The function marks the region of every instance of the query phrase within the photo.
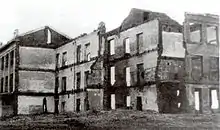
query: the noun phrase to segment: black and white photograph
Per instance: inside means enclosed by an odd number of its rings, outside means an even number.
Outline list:
[[[0,0],[0,130],[220,130],[220,103],[219,44],[220,34],[219,29],[220,1],[214,0],[113,0]]]

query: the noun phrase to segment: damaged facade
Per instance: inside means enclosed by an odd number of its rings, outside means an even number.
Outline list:
[[[1,68],[0,74],[1,78],[0,85],[0,116],[4,116],[20,114],[33,114],[47,112],[51,113],[68,112],[78,112],[90,110],[107,110],[121,108],[125,109],[144,110],[153,110],[162,113],[199,112],[207,113],[219,111],[219,24],[219,17],[212,15],[199,15],[185,14],[186,19],[183,26],[165,14],[138,9],[132,9],[119,27],[107,33],[103,21],[99,24],[98,29],[88,34],[83,34],[73,39],[49,27],[45,27],[25,34],[19,35],[7,44],[0,48]]]

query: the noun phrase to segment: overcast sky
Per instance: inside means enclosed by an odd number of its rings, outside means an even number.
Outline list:
[[[5,43],[13,37],[13,33],[15,29],[19,29],[19,33],[21,33],[41,27],[47,25],[51,26],[56,29],[72,37],[75,37],[85,32],[88,33],[92,31],[97,28],[99,22],[102,21],[106,23],[107,30],[113,29],[119,26],[123,19],[128,15],[131,8],[140,8],[148,10],[167,13],[170,17],[176,20],[180,23],[182,23],[184,18],[184,12],[203,13],[212,13],[220,15],[220,4],[219,0],[0,0],[0,41]]]

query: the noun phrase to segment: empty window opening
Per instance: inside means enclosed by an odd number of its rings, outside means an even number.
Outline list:
[[[10,65],[13,66],[14,62],[14,53],[13,49],[10,53]]]
[[[4,70],[4,57],[2,57],[1,60],[1,70]]]
[[[5,81],[5,92],[8,92],[8,76],[6,76]]]
[[[141,64],[137,64],[137,83],[140,83],[143,79],[144,81],[144,73],[145,75],[144,70],[144,66],[142,65],[144,65],[142,62]]]
[[[86,43],[88,44],[85,44],[85,52],[84,53],[85,61],[90,61],[90,43]]]
[[[65,104],[66,102],[65,101],[61,103],[61,111],[64,112],[65,112]]]
[[[141,53],[141,51],[143,47],[143,33],[138,33],[140,34],[137,34],[136,38],[137,36],[137,53]]]
[[[13,74],[10,74],[10,80],[9,78],[10,83],[9,81],[10,86],[9,84],[10,87],[9,90],[11,92],[13,92],[13,87],[14,85],[13,80],[14,82],[13,78]]]
[[[80,106],[81,102],[80,104],[80,99],[77,99],[76,102],[76,112],[80,112],[80,110],[81,104]]]
[[[178,108],[182,107],[181,106],[181,103],[178,103]]]
[[[179,96],[180,92],[181,91],[177,90],[177,96]]]
[[[114,85],[115,81],[115,67],[113,65],[110,69],[111,80],[110,78],[111,85]]]
[[[196,43],[198,43],[202,41],[202,25],[200,24],[191,24],[190,27],[190,38],[191,42]]]
[[[211,90],[211,108],[214,109],[218,109],[219,108],[218,95],[218,91],[216,89],[212,89],[214,90]]]
[[[51,42],[51,32],[48,28],[47,30],[47,44],[50,44]]]
[[[62,62],[62,66],[68,65],[67,64],[67,52],[65,52],[63,53]]]
[[[59,67],[59,54],[60,53],[56,54],[56,67]]]
[[[130,53],[130,43],[129,38],[127,38],[124,40],[125,48],[125,53]]]
[[[138,96],[137,99],[136,109],[138,110],[142,110],[142,97]]]
[[[210,68],[209,79],[212,81],[218,81],[219,79],[219,58],[217,57],[210,57],[210,62],[209,60],[210,64]]]
[[[66,92],[66,77],[62,77],[62,90],[60,91],[65,92]]]
[[[9,54],[7,54],[6,57],[5,67],[7,68],[8,67],[9,59]]]
[[[198,81],[198,79],[199,81],[203,73],[203,61],[202,63],[203,59],[202,56],[193,56],[192,59],[192,70],[191,75],[193,79],[194,80]]]
[[[195,106],[195,110],[200,111],[200,104],[201,106],[200,97],[200,90],[199,92],[198,90],[194,92]]]
[[[115,107],[115,94],[111,94],[111,109],[113,109],[114,111]]]
[[[78,64],[81,60],[81,45],[78,45],[77,48],[77,58],[76,56],[77,60],[77,62]]]
[[[88,81],[89,71],[85,71],[84,76],[85,76],[84,80],[85,79],[84,83],[86,84],[84,84],[85,86],[84,85],[85,89],[88,85]]]
[[[145,21],[149,20],[149,12],[144,12],[143,16],[144,14],[143,19]]]
[[[126,98],[126,103],[127,107],[130,107],[131,105],[131,98],[132,97],[128,96]]]
[[[4,78],[1,78],[1,87],[0,92],[3,93],[4,83]]]
[[[77,88],[77,90],[79,90],[81,85],[81,73],[79,71],[76,75],[77,83],[76,82]]]
[[[109,41],[110,45],[110,55],[116,54],[115,53],[115,40],[113,39]]]
[[[130,67],[126,67],[126,82],[127,86],[131,86],[131,80]]]
[[[217,39],[217,35],[218,27],[216,26],[208,26],[206,27],[207,35],[207,43],[209,44],[213,44],[217,45],[217,41],[218,43]]]

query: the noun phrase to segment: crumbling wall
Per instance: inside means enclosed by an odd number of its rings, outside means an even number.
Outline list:
[[[89,108],[91,110],[102,110],[103,108],[103,89],[87,89],[88,93]]]
[[[19,86],[18,90],[22,92],[52,92],[50,93],[54,92],[55,80],[55,78],[54,73],[48,72],[32,71],[19,71]]]
[[[157,97],[157,92],[156,85],[152,85],[148,86],[144,86],[144,89],[142,91],[136,90],[138,89],[132,88],[130,89],[131,103],[132,109],[137,110],[137,98],[138,96],[142,98],[142,110],[153,110],[158,112]]]
[[[43,100],[44,96],[18,96],[18,114],[35,114],[39,113],[38,114],[43,112]],[[53,111],[54,113],[54,97],[52,96],[46,96],[47,104],[47,111],[52,113]]]

